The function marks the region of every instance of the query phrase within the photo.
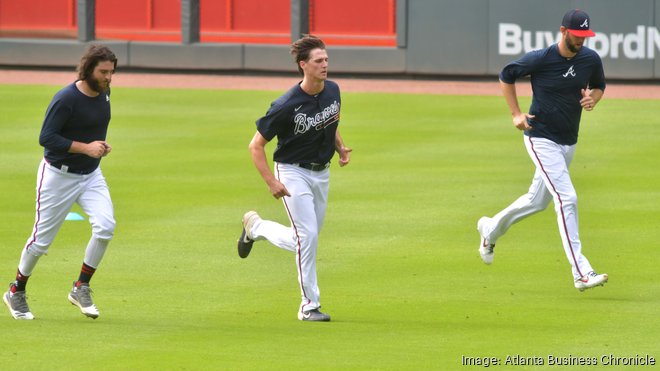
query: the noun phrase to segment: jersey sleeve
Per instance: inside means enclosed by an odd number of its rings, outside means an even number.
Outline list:
[[[267,112],[266,115],[258,119],[256,122],[257,129],[264,138],[269,141],[273,139],[277,135],[281,128],[283,118],[287,116],[285,111],[284,106],[273,103]]]
[[[539,51],[534,51],[526,54],[519,59],[509,63],[502,70],[499,75],[499,79],[503,82],[509,84],[514,84],[517,79],[521,77],[530,75],[535,70],[539,60]]]
[[[589,84],[589,89],[596,89],[605,90],[606,85],[603,66],[602,61],[598,55],[594,53],[595,62],[595,66],[590,79]]]
[[[72,144],[72,140],[66,138],[61,135],[62,129],[71,116],[73,111],[71,105],[66,102],[60,95],[54,97],[47,110],[40,134],[39,141],[40,145],[49,150],[54,152],[67,153]]]

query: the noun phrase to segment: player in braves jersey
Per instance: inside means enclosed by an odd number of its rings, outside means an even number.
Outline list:
[[[476,225],[481,237],[479,252],[485,264],[493,262],[495,242],[515,223],[546,208],[550,202],[554,201],[560,235],[567,258],[572,267],[574,286],[581,291],[605,284],[608,280],[607,274],[597,274],[582,252],[582,245],[578,232],[578,220],[577,197],[568,170],[575,151],[582,111],[592,111],[602,97],[605,87],[605,79],[601,60],[596,52],[583,46],[585,38],[596,35],[590,28],[590,19],[584,11],[575,9],[566,13],[560,26],[561,37],[560,42],[545,49],[530,52],[519,59],[505,66],[500,75],[502,91],[513,117],[513,125],[524,132],[524,143],[536,169],[529,191],[493,217],[482,217]],[[533,92],[532,103],[528,113],[522,112],[518,103],[515,85],[516,79],[530,75]]]
[[[110,117],[110,83],[118,60],[111,50],[104,46],[91,45],[82,57],[78,69],[78,80],[56,93],[47,110],[38,142],[45,148],[44,157],[38,168],[37,177],[36,212],[35,224],[21,255],[15,280],[4,295],[3,299],[14,319],[34,319],[26,300],[26,286],[40,257],[47,252],[73,204],[78,203],[89,217],[92,228],[92,235],[87,245],[80,274],[68,295],[69,302],[78,307],[85,316],[96,319],[100,314],[92,300],[89,283],[104,254],[115,229],[114,211],[107,184],[99,166],[101,158],[109,154],[112,148],[105,140]]]
[[[316,259],[319,235],[324,221],[328,196],[330,162],[335,152],[339,154],[339,166],[349,164],[351,149],[345,146],[338,130],[341,102],[339,86],[327,79],[328,67],[328,56],[323,40],[308,34],[292,44],[291,51],[304,79],[272,103],[265,116],[256,121],[257,131],[249,146],[253,162],[274,197],[282,200],[291,225],[287,226],[261,218],[255,211],[248,211],[243,217],[243,230],[238,242],[238,253],[241,258],[248,257],[254,241],[266,239],[276,246],[294,253],[302,298],[297,319],[305,321],[330,321],[330,316],[320,311],[320,293],[317,282]],[[274,152],[274,172],[268,167],[264,145],[277,136],[277,146]]]

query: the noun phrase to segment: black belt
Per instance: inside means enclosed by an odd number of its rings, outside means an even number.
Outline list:
[[[298,163],[297,165],[302,168],[314,171],[321,171],[326,169],[330,166],[330,162],[324,164],[312,163]]]
[[[83,175],[89,174],[92,172],[72,169],[67,166],[63,164],[51,164],[49,163],[50,166],[55,168],[59,170],[64,173]]]

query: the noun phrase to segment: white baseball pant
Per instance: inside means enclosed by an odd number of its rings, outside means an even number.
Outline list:
[[[593,270],[588,260],[581,252],[582,248],[578,230],[577,196],[568,170],[577,145],[560,145],[548,139],[524,136],[525,145],[529,155],[536,167],[532,183],[527,193],[519,198],[506,208],[497,214],[484,225],[484,237],[494,245],[498,238],[505,234],[511,225],[529,216],[545,209],[552,199],[554,201],[558,226],[565,253],[571,266],[574,279],[578,279]]]
[[[284,184],[291,196],[282,198],[285,209],[291,223],[290,228],[270,220],[261,220],[253,226],[251,233],[255,240],[267,240],[278,247],[296,254],[296,263],[302,298],[300,307],[300,311],[309,311],[320,307],[320,291],[318,287],[316,268],[316,259],[318,244],[318,239],[325,217],[329,186],[329,169],[318,171],[308,170],[292,164],[275,163],[274,172],[279,181]]]
[[[37,177],[36,208],[35,225],[23,251],[19,265],[19,270],[23,275],[30,276],[39,257],[47,252],[74,203],[78,203],[89,218],[92,229],[92,236],[87,246],[85,253],[84,263],[94,268],[98,266],[109,242],[113,237],[115,226],[114,211],[108,187],[100,168],[89,174],[82,175],[67,173],[48,164],[44,158],[39,167]]]

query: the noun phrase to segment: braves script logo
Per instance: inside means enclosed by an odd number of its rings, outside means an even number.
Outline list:
[[[585,28],[589,28],[588,21],[588,19],[583,20],[585,21],[578,27]]]
[[[295,126],[294,135],[303,134],[313,128],[320,130],[338,121],[339,119],[340,104],[335,100],[330,106],[326,107],[321,111],[312,116],[308,117],[307,114],[302,112],[295,115],[294,120]]]
[[[575,77],[576,75],[574,70],[574,66],[572,65],[564,75],[563,73],[563,77],[565,78],[569,76]]]

